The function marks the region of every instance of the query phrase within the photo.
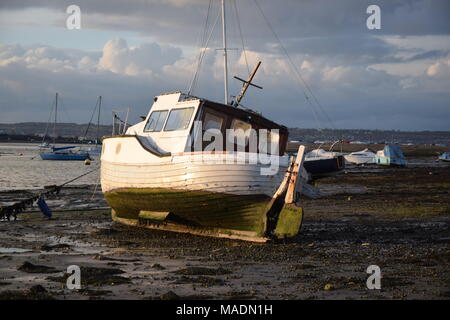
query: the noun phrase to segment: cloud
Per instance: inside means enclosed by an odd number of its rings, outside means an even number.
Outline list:
[[[357,1],[351,0],[333,1],[323,0],[315,1],[283,0],[281,5],[273,0],[256,0],[281,38],[287,43],[303,38],[314,38],[327,37],[331,39],[335,37],[386,35],[410,36],[415,35],[450,35],[450,20],[447,15],[450,10],[450,2],[446,0],[367,0]],[[208,1],[202,0],[150,0],[146,1],[98,0],[78,0],[77,3],[82,9],[83,28],[106,30],[124,30],[138,32],[142,35],[154,37],[160,43],[191,45],[195,43],[207,11]],[[254,1],[236,1],[243,29],[250,48],[261,51],[261,43],[267,42],[267,36],[270,32]],[[62,13],[61,20],[65,17],[65,8],[72,3],[56,0],[3,0],[0,5],[0,11],[16,11],[31,8],[48,9]],[[367,29],[366,24],[367,15],[366,10],[370,4],[377,4],[381,7],[382,27],[375,32]],[[227,1],[228,17],[231,22],[235,19],[232,1]],[[219,2],[214,0],[211,15],[214,19],[219,9]],[[235,26],[229,26],[231,31]],[[270,42],[275,42],[273,38]]]
[[[288,126],[316,127],[316,121],[321,122],[319,126],[330,126],[326,119],[330,117],[336,126],[349,127],[436,129],[448,127],[450,92],[449,62],[450,58],[450,21],[447,16],[450,2],[434,0],[319,1],[284,0],[281,5],[275,1],[257,0],[299,71],[321,103],[321,108],[309,106],[304,94],[305,90],[254,2],[250,0],[237,2],[250,70],[259,59],[262,65],[254,81],[265,89],[250,88],[243,101],[244,105]],[[132,107],[132,119],[146,113],[154,95],[164,91],[187,90],[197,66],[195,47],[205,19],[208,1],[200,0],[96,1],[80,0],[83,31],[76,35],[89,41],[101,32],[107,41],[97,42],[94,51],[45,44],[0,43],[0,102],[2,121],[46,120],[54,92],[58,91],[69,110],[74,111],[72,121],[86,122],[97,95],[103,94],[106,109]],[[24,28],[30,32],[30,37],[51,28],[61,30],[66,17],[65,8],[71,3],[57,0],[5,0],[0,3],[0,15],[19,17],[26,10],[26,16],[11,27],[11,20],[0,21],[0,26],[8,24],[8,32]],[[217,101],[223,101],[223,62],[221,48],[220,27],[216,26],[193,94]],[[231,77],[235,75],[245,78],[248,72],[243,50],[231,50],[229,54],[230,94],[238,94],[242,84]],[[366,28],[366,9],[369,4],[378,4],[382,11],[382,29],[374,31]],[[228,1],[229,47],[240,47],[239,31],[236,27],[232,1]],[[217,18],[219,1],[214,1],[209,24]],[[65,30],[58,35],[68,36]],[[122,33],[131,33],[130,39]],[[29,23],[40,20],[39,25]]]
[[[100,70],[108,70],[117,73],[121,73],[129,75],[150,74],[153,72],[158,71],[165,65],[173,65],[177,60],[181,59],[182,50],[171,46],[161,46],[155,43],[149,43],[134,47],[129,48],[125,39],[115,39],[107,42],[103,48],[103,53],[98,66]]]
[[[129,47],[124,39],[113,39],[106,43],[101,52],[63,49],[40,45],[25,47],[15,44],[1,44],[0,49],[0,88],[2,110],[15,106],[14,110],[2,113],[3,121],[24,121],[31,119],[46,121],[50,104],[55,91],[59,92],[72,118],[65,121],[86,122],[96,98],[100,94],[104,96],[105,110],[132,107],[132,119],[147,113],[153,97],[162,92],[177,90],[186,90],[196,66],[196,56],[184,57],[181,48],[150,43]],[[434,120],[435,128],[444,128],[445,115],[449,116],[447,99],[449,94],[447,89],[450,85],[448,59],[430,63],[420,76],[414,77],[397,76],[365,65],[344,63],[338,59],[329,59],[325,56],[305,58],[305,54],[292,56],[294,62],[320,101],[325,114],[317,106],[311,107],[304,98],[303,90],[286,60],[280,55],[264,52],[248,51],[247,56],[251,68],[256,61],[262,60],[263,64],[255,79],[256,83],[263,86],[263,90],[251,88],[243,101],[244,106],[254,109],[275,120],[290,126],[317,127],[331,127],[326,118],[331,118],[335,126],[379,128],[400,121],[402,114],[408,114],[419,130],[420,124],[429,125],[435,115],[440,115]],[[222,101],[222,54],[214,50],[208,50],[201,71],[200,79],[194,94],[218,101]],[[247,69],[242,53],[231,61],[231,75],[247,76]],[[230,79],[230,93],[235,94],[239,91],[241,83]],[[432,101],[435,114],[423,111],[424,104]],[[405,128],[412,129],[410,125],[406,123]],[[109,121],[105,114],[103,121]]]
[[[450,77],[450,60],[446,60],[448,61],[440,61],[433,64],[428,68],[427,67],[426,74],[430,77]]]

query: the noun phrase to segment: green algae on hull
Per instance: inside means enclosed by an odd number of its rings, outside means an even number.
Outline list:
[[[254,241],[268,241],[267,234],[274,230],[268,230],[268,214],[272,198],[265,195],[236,195],[203,191],[176,190],[161,188],[126,188],[115,190],[105,193],[106,200],[113,209],[113,220],[130,225],[141,226],[156,229],[190,233],[211,236],[233,238]],[[275,223],[277,237],[281,238],[295,236],[300,228],[302,214],[297,211],[288,210],[281,215],[281,224]],[[276,211],[274,219],[278,220],[278,213]]]

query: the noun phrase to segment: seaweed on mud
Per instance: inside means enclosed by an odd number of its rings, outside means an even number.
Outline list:
[[[213,299],[214,297],[210,295],[204,294],[195,294],[183,296],[178,295],[172,291],[168,291],[167,293],[157,296],[149,296],[144,298],[144,300],[202,300]]]
[[[222,275],[231,274],[232,272],[228,270],[221,267],[217,268],[196,267],[189,267],[181,269],[177,270],[171,272],[179,275]]]
[[[85,289],[80,289],[79,292],[83,295],[85,295],[91,297],[96,297],[108,295],[113,293],[109,290],[95,290],[84,288]]]
[[[221,297],[225,300],[244,300],[255,299],[257,298],[256,293],[257,295],[257,291],[253,290],[249,291],[248,290],[245,290],[241,291],[232,291],[222,294]]]
[[[40,285],[36,285],[27,290],[7,290],[0,293],[0,300],[54,300],[53,295]]]
[[[125,262],[139,262],[142,260],[135,258],[130,259],[122,258],[116,258],[105,256],[98,254],[94,256],[93,259],[105,261]]]
[[[83,267],[80,268],[81,274],[81,285],[84,286],[91,285],[95,286],[112,285],[117,285],[130,283],[132,281],[128,278],[117,275],[125,272],[121,270],[114,268]],[[65,283],[70,275],[65,274],[62,276],[50,276],[46,278],[52,281]]]
[[[198,285],[204,287],[218,286],[222,286],[225,285],[225,281],[223,279],[204,276],[190,277],[184,275],[174,281],[173,284],[191,284]]]
[[[119,230],[111,228],[94,228],[92,231],[93,234],[101,236],[106,235],[106,236],[116,234],[120,232]]]
[[[381,281],[382,283],[382,287],[385,288],[393,288],[411,285],[414,285],[414,282],[403,279],[399,277],[383,277]]]
[[[37,249],[41,250],[42,251],[66,251],[71,250],[71,246],[69,244],[61,243],[62,244],[57,244],[53,245],[45,244],[37,247]]]
[[[316,266],[309,264],[305,263],[301,263],[303,264],[296,264],[291,267],[291,269],[296,270],[301,270],[312,269],[317,268]]]
[[[35,265],[27,261],[26,260],[23,264],[17,267],[17,270],[24,272],[31,273],[54,273],[61,272],[59,271],[53,267],[46,266],[42,265]]]

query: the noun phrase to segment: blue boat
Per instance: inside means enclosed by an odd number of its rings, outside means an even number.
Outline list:
[[[450,152],[446,152],[444,153],[439,156],[439,160],[447,162],[450,162]]]
[[[378,151],[375,157],[375,163],[379,165],[386,166],[406,166],[407,162],[400,147],[397,145],[386,145],[383,150]]]
[[[84,151],[79,150],[75,151],[71,149],[77,148],[75,146],[71,146],[55,147],[54,145],[56,141],[56,125],[57,121],[58,99],[58,93],[56,93],[55,100],[54,120],[53,133],[53,146],[44,141],[47,134],[48,124],[46,130],[42,144],[40,145],[39,154],[42,160],[70,160],[83,161],[87,159],[91,160],[89,153]]]
[[[40,157],[44,160],[70,160],[83,161],[87,159],[91,160],[89,153],[73,151],[74,150],[70,150],[76,147],[74,146],[67,146],[63,147],[52,147],[51,150],[53,151],[46,152],[42,152],[40,153]]]

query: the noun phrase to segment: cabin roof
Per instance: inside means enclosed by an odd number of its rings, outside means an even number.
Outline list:
[[[281,133],[289,132],[288,131],[287,127],[276,123],[253,111],[249,110],[240,109],[236,107],[215,102],[205,99],[200,98],[202,102],[205,106],[215,110],[232,116],[241,120],[261,126],[270,129],[279,129]]]

